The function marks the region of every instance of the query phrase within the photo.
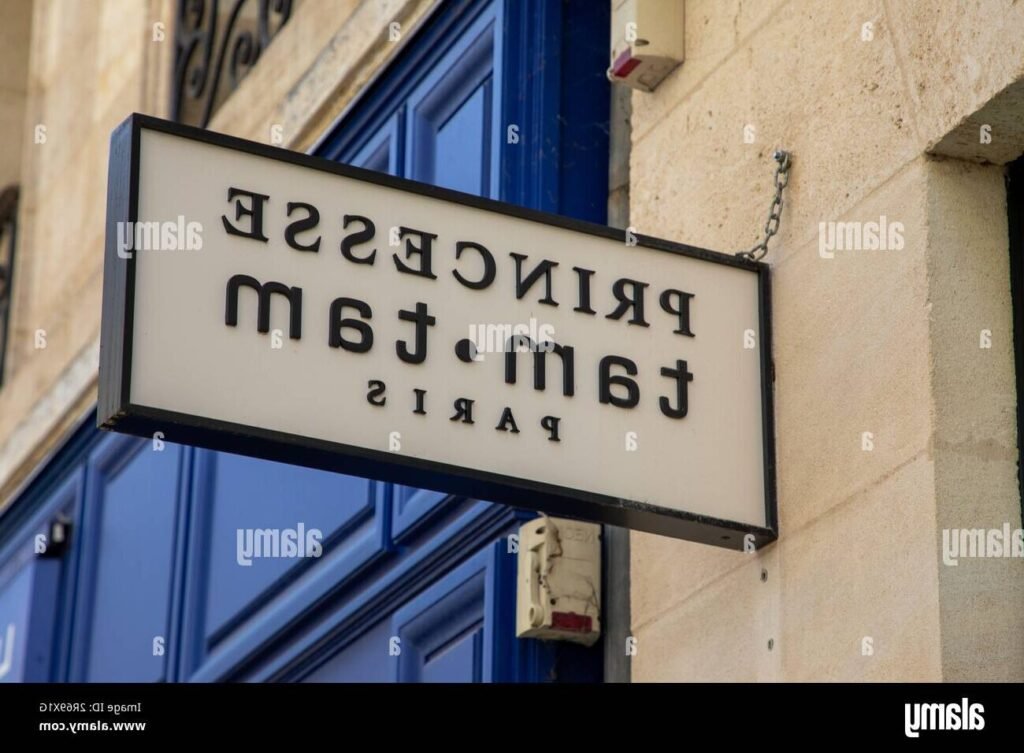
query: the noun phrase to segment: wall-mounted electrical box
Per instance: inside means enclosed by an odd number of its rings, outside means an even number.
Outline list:
[[[601,563],[601,525],[543,516],[522,526],[519,533],[516,636],[554,640],[565,640],[591,645],[600,637]]]
[[[668,74],[684,61],[684,0],[615,0],[612,11],[612,39],[611,62],[607,77],[614,83],[620,83],[647,92],[653,91]]]

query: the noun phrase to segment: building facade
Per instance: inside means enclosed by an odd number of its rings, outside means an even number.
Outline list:
[[[650,93],[608,83],[613,3],[570,0],[316,0],[228,2],[11,0],[3,6],[0,189],[1,264],[0,530],[0,680],[613,681],[1024,680],[1024,564],[1009,544],[1022,525],[1018,442],[1022,323],[1020,155],[1024,153],[1024,8],[994,0],[950,6],[937,0],[829,2],[817,0],[683,0],[685,61]],[[111,130],[132,112],[141,112],[477,195],[729,253],[758,243],[773,196],[774,149],[792,153],[782,220],[764,261],[771,265],[778,540],[753,554],[605,527],[602,641],[594,647],[515,638],[516,559],[507,538],[535,514],[518,508],[149,439],[108,434],[95,429],[108,147]],[[321,557],[255,559],[245,537],[266,530],[322,533]],[[962,531],[982,531],[987,546],[951,549]]]

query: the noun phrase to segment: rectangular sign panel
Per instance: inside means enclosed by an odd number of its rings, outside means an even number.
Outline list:
[[[111,143],[98,422],[104,428],[371,477],[741,549],[776,538],[767,267],[747,260],[532,211],[341,165],[325,160],[136,115],[116,129]]]

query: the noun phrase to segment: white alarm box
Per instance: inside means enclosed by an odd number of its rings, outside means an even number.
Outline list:
[[[684,0],[615,0],[612,11],[611,49],[611,61],[607,77],[614,83],[620,83],[647,92],[653,91],[684,59]]]
[[[591,646],[600,637],[601,573],[601,525],[572,520],[543,516],[522,526],[519,532],[516,629],[517,637],[572,641]]]

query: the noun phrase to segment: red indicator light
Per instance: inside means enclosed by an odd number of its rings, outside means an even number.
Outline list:
[[[625,78],[640,64],[640,60],[631,56],[631,48],[628,48],[617,57],[612,67],[612,74],[618,78]]]
[[[574,613],[552,612],[552,627],[555,628],[576,632],[588,633],[592,631],[592,617],[585,615],[581,615]]]

